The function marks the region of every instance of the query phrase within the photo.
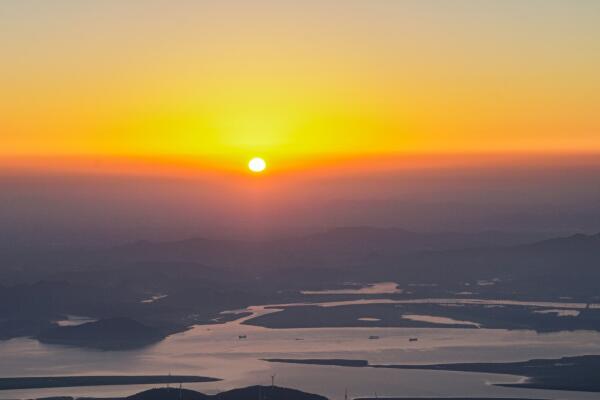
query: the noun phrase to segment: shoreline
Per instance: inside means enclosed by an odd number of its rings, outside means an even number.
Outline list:
[[[517,383],[493,383],[494,386],[514,388],[590,392],[600,392],[600,355],[586,355],[584,356],[564,357],[557,359],[532,359],[527,361],[499,363],[469,363],[409,365],[397,364],[371,364],[366,360],[334,359],[262,359],[267,362],[278,363],[322,365],[358,368],[371,368],[417,370],[452,371],[474,373],[491,373],[517,376],[525,379]]]

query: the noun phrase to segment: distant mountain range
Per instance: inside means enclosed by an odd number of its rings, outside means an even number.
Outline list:
[[[215,268],[257,271],[268,269],[313,268],[325,269],[360,265],[375,253],[395,257],[414,252],[517,245],[548,238],[547,234],[529,233],[511,233],[492,231],[473,233],[446,232],[440,233],[421,233],[395,228],[346,227],[299,237],[259,241],[249,241],[195,238],[177,241],[163,242],[141,241],[108,248],[84,248],[48,250],[6,251],[0,253],[0,278],[5,282],[16,282],[31,279],[37,279],[41,276],[75,269],[130,265],[134,263],[196,263]]]
[[[356,227],[337,229],[307,236],[266,241],[245,241],[198,239],[170,242],[139,242],[108,248],[0,254],[0,338],[43,334],[41,340],[64,340],[71,329],[49,329],[51,323],[68,315],[82,315],[105,321],[117,316],[132,318],[165,334],[184,330],[188,325],[228,320],[234,316],[219,314],[224,310],[239,309],[250,305],[323,300],[327,295],[304,296],[301,291],[338,288],[350,282],[361,284],[387,281],[396,282],[403,292],[387,296],[406,298],[474,296],[481,298],[600,302],[597,283],[600,279],[600,234],[549,238],[530,235],[490,232],[474,234],[456,233],[418,233],[397,229]],[[150,333],[148,341],[154,340]]]
[[[496,246],[506,246],[527,243],[547,237],[541,234],[508,233],[491,231],[476,233],[419,233],[396,228],[348,227],[334,229],[301,237],[252,242],[248,241],[193,239],[171,242],[138,242],[112,249],[114,257],[138,261],[158,260],[183,261],[195,261],[214,266],[242,267],[248,265],[284,268],[289,267],[304,267],[311,263],[318,262],[324,267],[343,266],[353,264],[375,252],[384,252],[398,255],[417,251],[457,249]]]
[[[512,246],[479,248],[439,251],[417,252],[398,259],[381,254],[373,257],[368,264],[372,269],[370,274],[401,282],[417,281],[435,283],[450,289],[480,293],[495,297],[502,296],[509,298],[516,296],[530,298],[569,298],[584,301],[598,301],[600,294],[595,283],[600,279],[600,234],[590,235],[576,234],[576,235],[539,241],[533,243]]]

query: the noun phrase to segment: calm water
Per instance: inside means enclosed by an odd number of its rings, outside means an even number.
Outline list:
[[[282,364],[272,364],[259,360],[265,358],[333,358],[366,359],[373,363],[431,363],[477,361],[504,361],[523,360],[536,357],[558,357],[567,355],[600,354],[600,334],[593,332],[566,332],[540,335],[534,332],[478,329],[417,328],[346,328],[270,329],[240,324],[248,317],[227,324],[198,326],[189,331],[171,336],[162,342],[140,350],[120,352],[101,351],[54,345],[43,345],[34,340],[22,338],[0,342],[0,376],[18,376],[88,374],[191,374],[223,378],[222,382],[189,384],[183,386],[210,393],[258,383],[270,384],[271,375],[276,374],[276,384],[322,394],[334,399],[342,399],[346,386],[352,396],[372,395],[431,396],[477,396],[531,397],[554,399],[599,399],[599,394],[503,388],[492,386],[490,382],[518,382],[518,376],[432,371],[417,371]],[[87,396],[117,396],[131,394],[154,385],[139,385],[0,391],[0,399],[28,398],[56,395]],[[255,316],[277,311],[261,307],[250,307]],[[419,342],[409,342],[408,337],[419,337]],[[380,340],[368,340],[371,335],[379,336]],[[239,340],[238,335],[247,335],[247,340]]]
[[[325,290],[307,291],[303,291],[300,293],[307,295],[337,294],[355,294],[359,295],[370,294],[393,294],[402,293],[403,289],[398,288],[397,283],[393,282],[379,282],[377,283],[369,284],[363,287],[357,288],[331,289]]]

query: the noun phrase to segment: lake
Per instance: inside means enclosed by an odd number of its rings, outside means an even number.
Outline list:
[[[0,376],[151,374],[190,374],[223,378],[222,382],[187,384],[183,387],[212,393],[236,387],[258,384],[270,384],[272,375],[276,375],[276,384],[325,395],[335,400],[342,399],[346,387],[352,397],[372,395],[376,392],[380,396],[462,396],[530,397],[554,399],[597,399],[599,394],[510,388],[491,386],[490,382],[517,382],[519,378],[514,376],[455,372],[381,369],[266,363],[261,358],[332,358],[363,359],[380,364],[390,363],[401,364],[526,360],[532,358],[553,358],[570,355],[600,354],[600,333],[584,331],[538,334],[532,331],[518,331],[478,329],[420,328],[330,328],[272,329],[241,324],[247,319],[277,311],[266,306],[249,307],[253,315],[223,324],[197,326],[186,332],[174,335],[155,345],[137,350],[114,352],[42,344],[27,337],[0,342]],[[0,391],[0,399],[29,398],[57,395],[110,397],[132,394],[155,385],[136,385]],[[409,342],[409,337],[418,337],[418,342]],[[379,340],[370,340],[368,336],[378,336]],[[246,335],[247,339],[239,339],[239,335]]]

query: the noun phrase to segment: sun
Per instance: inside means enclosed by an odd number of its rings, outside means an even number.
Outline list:
[[[265,170],[266,168],[266,164],[265,160],[259,157],[254,157],[248,162],[248,166],[249,170],[255,173],[259,173]]]

